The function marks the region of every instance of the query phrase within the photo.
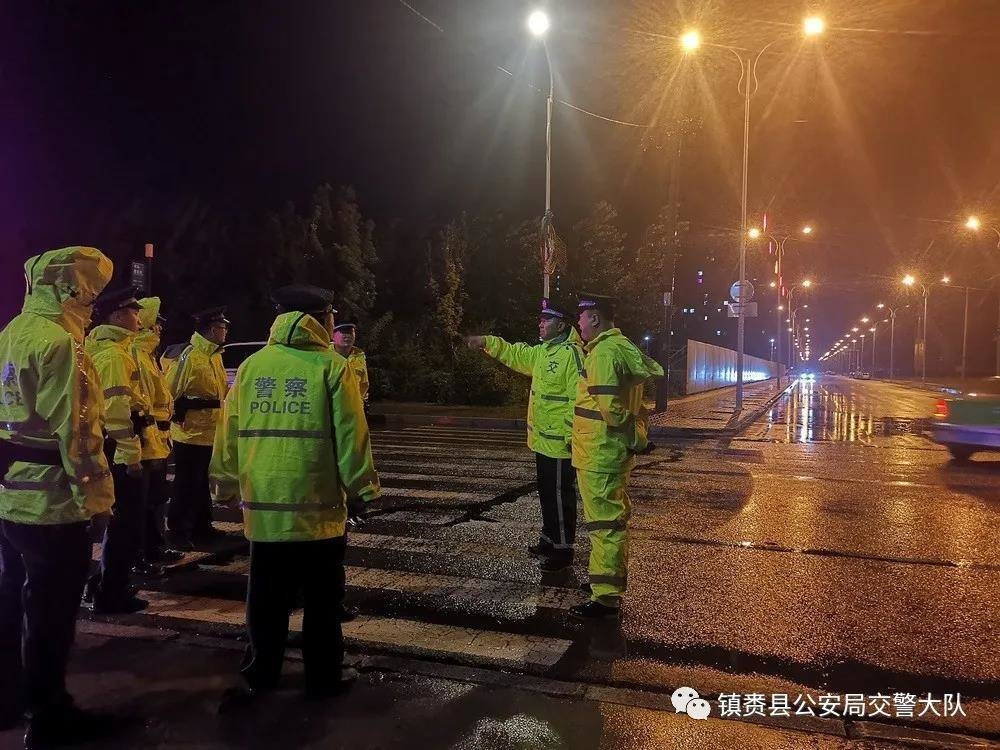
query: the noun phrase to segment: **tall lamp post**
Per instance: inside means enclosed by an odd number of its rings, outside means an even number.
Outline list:
[[[907,274],[902,280],[903,285],[910,287],[918,286],[922,289],[923,305],[923,320],[921,342],[922,353],[921,360],[921,380],[926,382],[927,339],[928,321],[927,322],[928,308],[928,287],[922,283],[917,281],[913,275]]]
[[[889,311],[890,317],[890,337],[889,374],[889,380],[893,379],[894,373],[894,329],[895,325],[896,309],[888,306],[883,303],[878,303],[877,309],[885,309]]]
[[[760,87],[757,75],[757,67],[764,53],[780,40],[775,39],[760,49],[756,54],[725,45],[717,45],[730,51],[738,60],[741,73],[737,88],[744,98],[743,148],[742,157],[741,212],[739,255],[739,275],[737,353],[737,373],[735,413],[740,413],[743,407],[744,391],[745,306],[747,285],[746,268],[747,232],[747,205],[751,100]],[[681,48],[688,53],[696,51],[702,44],[700,32],[691,29],[680,37]],[[822,18],[814,16],[805,19],[802,32],[808,37],[815,37],[822,34],[825,29],[825,23]]]
[[[1000,286],[998,286],[998,317],[997,326],[995,331],[996,351],[995,377],[1000,379]],[[976,232],[980,231],[984,226],[981,220],[975,216],[969,216],[965,223],[965,227],[970,230]],[[992,225],[986,225],[987,228],[993,231],[997,236],[997,241],[996,248],[1000,251],[1000,228]]]
[[[549,17],[544,11],[537,10],[528,15],[527,24],[530,34],[540,39],[544,50],[549,76],[549,88],[546,109],[546,166],[545,189],[545,212],[541,221],[541,236],[543,251],[543,298],[550,298],[550,280],[554,251],[554,242],[550,240],[552,218],[551,199],[552,121],[554,90],[554,76],[546,38],[551,25]]]
[[[809,289],[812,285],[812,281],[807,279],[800,283],[790,286],[788,290],[788,307],[790,312],[789,319],[791,326],[789,329],[788,342],[788,365],[791,369],[795,364],[795,360],[793,354],[793,344],[794,314],[797,310],[793,306],[795,292],[799,289]]]

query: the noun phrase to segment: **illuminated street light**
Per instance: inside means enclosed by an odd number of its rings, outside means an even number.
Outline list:
[[[981,221],[978,217],[974,216],[969,216],[965,223],[965,227],[973,231],[979,231],[982,225]]]
[[[883,309],[885,308],[885,304],[883,303],[878,303],[877,305],[877,309]]]
[[[860,330],[859,329],[858,327],[854,327],[850,330],[852,330],[852,332],[856,333]]]
[[[808,279],[807,279],[802,282],[801,287],[809,289],[812,285],[812,281]]]
[[[862,323],[866,324],[868,323],[870,319],[866,316],[865,316],[860,319]]]
[[[825,31],[826,25],[824,19],[818,16],[810,16],[805,19],[803,25],[803,30],[806,36],[816,36],[821,34]]]
[[[807,225],[802,228],[802,234],[809,235],[814,231],[812,226],[811,225]]]
[[[910,274],[906,274],[902,280],[902,284],[908,286],[913,286],[916,284],[916,280],[914,276]]]
[[[950,280],[950,276],[946,275],[942,277],[941,282],[941,283],[946,284],[950,284],[951,278]]]
[[[978,233],[984,226],[980,218],[974,215],[970,215],[965,223],[965,227],[970,230]],[[1000,334],[996,338],[996,352],[995,377],[1000,379]],[[987,227],[996,235],[997,239],[996,248],[1000,251],[1000,228],[992,224]],[[1000,330],[1000,305],[998,305],[998,311],[997,330]]]
[[[548,16],[544,11],[536,10],[530,14],[527,20],[527,25],[530,32],[537,37],[542,37],[547,33],[550,28],[550,20]]]
[[[761,230],[757,227],[753,227],[748,230],[747,234],[749,238],[755,240],[760,238],[762,234]]]
[[[700,47],[702,40],[701,33],[693,29],[684,33],[680,38],[682,49],[686,52],[692,52],[696,50]]]
[[[775,280],[774,282],[773,279],[769,284],[770,288],[776,288],[777,284]]]

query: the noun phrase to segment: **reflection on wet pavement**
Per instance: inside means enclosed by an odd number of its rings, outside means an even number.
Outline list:
[[[766,416],[769,423],[767,436],[776,441],[789,443],[842,442],[871,443],[878,438],[905,435],[922,435],[928,427],[935,396],[928,393],[904,391],[896,387],[877,383],[860,384],[841,378],[815,381],[799,381],[789,395],[779,401]]]

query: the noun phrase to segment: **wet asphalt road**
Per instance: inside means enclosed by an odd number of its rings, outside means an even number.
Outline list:
[[[581,538],[573,571],[543,577],[524,549],[537,538],[538,520],[533,460],[518,432],[451,427],[397,426],[375,432],[375,454],[385,493],[348,546],[348,594],[363,616],[344,630],[353,650],[496,668],[581,684],[666,692],[688,684],[711,698],[723,693],[962,693],[967,718],[914,720],[910,725],[1000,737],[1000,651],[997,647],[1000,561],[995,532],[1000,511],[1000,455],[981,454],[970,466],[954,466],[946,452],[919,435],[936,396],[884,383],[826,378],[798,385],[737,440],[668,440],[642,461],[633,476],[629,586],[621,625],[584,626],[568,618],[566,608],[584,599],[577,585],[586,578],[587,541]],[[144,588],[155,601],[149,613],[119,620],[235,637],[240,636],[246,567],[246,546],[234,540],[226,550]]]

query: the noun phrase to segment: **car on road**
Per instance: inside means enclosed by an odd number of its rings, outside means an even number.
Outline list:
[[[222,354],[227,379],[227,383],[230,388],[233,385],[239,365],[252,354],[258,351],[268,343],[265,341],[258,341],[256,342],[236,342],[225,345]]]
[[[989,394],[970,393],[938,400],[930,429],[932,440],[946,447],[956,461],[965,461],[978,451],[1000,451],[1000,394]]]

